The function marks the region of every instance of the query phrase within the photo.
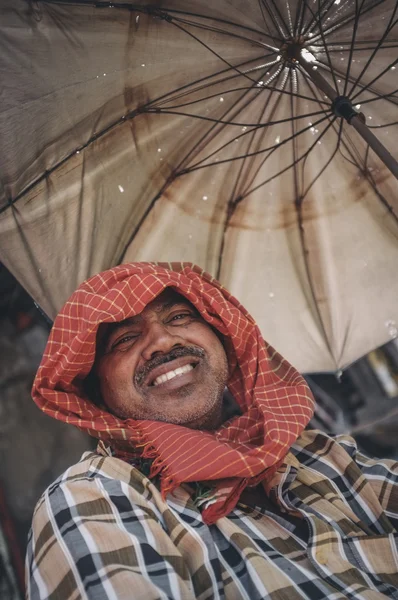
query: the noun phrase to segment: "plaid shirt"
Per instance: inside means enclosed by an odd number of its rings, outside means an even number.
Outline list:
[[[268,498],[257,506],[241,500],[233,511],[209,527],[202,522],[201,511],[212,499],[211,490],[198,485],[194,493],[184,484],[163,500],[155,481],[151,481],[137,468],[116,458],[89,452],[46,490],[36,507],[27,553],[27,597],[35,600],[47,598],[63,600],[182,599],[262,599],[293,600],[307,598],[312,600],[349,598],[372,600],[385,597],[398,599],[398,464],[388,460],[374,461],[359,454],[352,438],[344,436],[333,439],[318,431],[305,431],[291,449]]]

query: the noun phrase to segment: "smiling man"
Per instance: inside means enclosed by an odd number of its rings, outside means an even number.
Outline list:
[[[56,318],[33,388],[34,401],[48,414],[76,426],[100,439],[96,452],[87,453],[45,491],[35,510],[27,553],[27,597],[34,600],[137,599],[318,600],[398,598],[397,526],[398,522],[398,466],[391,461],[372,461],[358,453],[353,439],[345,435],[334,440],[322,432],[305,430],[312,414],[313,398],[303,378],[263,339],[253,319],[232,295],[201,269],[188,264],[163,265],[138,263],[120,266],[89,279],[75,292]]]
[[[148,419],[163,421],[197,429],[217,429],[221,424],[223,392],[228,378],[228,366],[225,352],[219,337],[185,298],[171,289],[167,289],[145,307],[141,313],[116,324],[102,326],[95,370],[98,376],[100,396],[110,411],[121,418]]]

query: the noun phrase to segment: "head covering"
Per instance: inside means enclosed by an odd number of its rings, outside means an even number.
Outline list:
[[[199,481],[214,482],[218,499],[201,513],[206,523],[212,523],[232,510],[245,486],[268,482],[310,419],[313,411],[313,397],[305,381],[295,369],[264,341],[253,319],[235,298],[213,278],[201,269],[188,263],[133,263],[119,266],[94,276],[82,284],[67,302],[56,318],[33,387],[33,399],[44,412],[60,420],[76,426],[91,435],[106,441],[126,460],[140,452],[141,457],[153,459],[150,478],[159,474],[163,496],[182,483]],[[118,322],[139,313],[167,287],[172,287],[191,302],[206,321],[223,335],[230,369],[228,387],[243,413],[232,418],[214,432],[193,430],[174,424],[145,420],[121,419],[93,404],[85,394],[83,383],[94,363],[97,331],[100,324]]]

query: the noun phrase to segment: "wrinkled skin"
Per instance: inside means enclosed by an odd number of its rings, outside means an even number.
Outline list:
[[[147,419],[169,422],[197,429],[216,430],[223,421],[223,393],[228,376],[228,367],[226,355],[219,337],[203,319],[189,301],[171,289],[166,289],[138,315],[120,323],[101,326],[97,350],[96,369],[102,401],[109,411],[122,418]],[[183,370],[175,375],[176,368]],[[176,376],[166,380],[170,374]]]

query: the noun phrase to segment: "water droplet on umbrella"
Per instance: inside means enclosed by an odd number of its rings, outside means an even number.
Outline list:
[[[189,234],[188,238],[189,236],[189,239],[192,239],[192,234]]]
[[[274,297],[274,293],[272,292],[270,292],[269,295],[270,298],[273,298]]]
[[[143,64],[142,62],[141,67],[145,67],[146,66],[144,62]]]
[[[118,185],[118,188],[121,193],[125,192],[124,191],[124,188],[120,185]]]
[[[397,337],[398,333],[398,329],[395,321],[393,320],[387,320],[385,323],[385,325],[388,330],[389,335],[394,338]]]
[[[158,148],[157,151],[158,152],[160,153],[161,152],[161,148]]]
[[[103,73],[103,76],[106,76],[106,73]]]
[[[209,200],[208,199],[208,196],[205,195],[201,198],[205,201]]]

